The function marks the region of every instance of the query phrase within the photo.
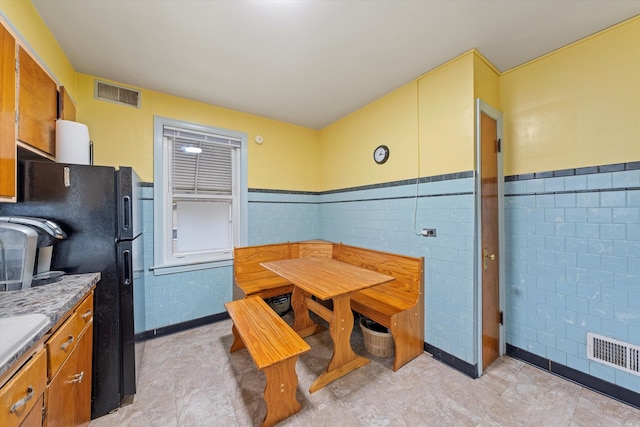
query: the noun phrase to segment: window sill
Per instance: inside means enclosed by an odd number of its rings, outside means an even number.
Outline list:
[[[224,267],[233,265],[233,259],[207,262],[202,262],[179,264],[171,264],[151,266],[150,269],[153,272],[154,276],[182,273],[201,270]]]

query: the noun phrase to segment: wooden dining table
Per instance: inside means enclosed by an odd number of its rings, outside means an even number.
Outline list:
[[[328,258],[314,257],[296,258],[260,263],[263,267],[290,281],[294,286],[291,298],[291,305],[294,311],[294,323],[293,328],[302,338],[327,329],[311,320],[309,309],[329,323],[329,329],[333,344],[333,354],[326,370],[310,385],[309,392],[312,393],[352,371],[369,363],[369,359],[358,355],[353,351],[350,341],[354,320],[350,305],[350,295],[354,292],[373,286],[394,280],[394,277]],[[322,304],[318,300],[333,302],[333,310]]]

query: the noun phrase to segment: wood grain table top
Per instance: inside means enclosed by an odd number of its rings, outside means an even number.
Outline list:
[[[306,258],[296,258],[260,263],[263,267],[285,278],[298,287],[320,299],[325,300],[373,286],[394,280],[394,277],[342,262],[327,258],[313,257]]]

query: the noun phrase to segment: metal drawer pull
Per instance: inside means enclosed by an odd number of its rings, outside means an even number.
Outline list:
[[[34,397],[34,390],[33,386],[30,385],[27,390],[27,394],[24,398],[13,404],[10,408],[10,413],[12,414],[18,410],[19,408],[23,406]]]
[[[81,315],[82,319],[85,320],[90,317],[92,316],[92,310],[90,309],[85,312],[85,313]]]
[[[68,340],[61,345],[60,348],[61,350],[66,351],[66,350],[74,341],[74,337],[71,335],[69,335]]]
[[[67,382],[70,383],[81,383],[83,379],[84,375],[84,371],[81,372],[81,373],[73,375],[72,379],[69,381]]]

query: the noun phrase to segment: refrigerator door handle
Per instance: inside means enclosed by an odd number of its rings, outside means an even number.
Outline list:
[[[130,196],[124,196],[122,200],[123,200],[122,206],[123,212],[122,211],[123,217],[123,230],[127,230],[131,227],[132,219],[132,205]]]
[[[131,285],[133,276],[131,257],[131,251],[125,250],[123,253],[123,267],[124,281],[124,285],[127,286]]]

